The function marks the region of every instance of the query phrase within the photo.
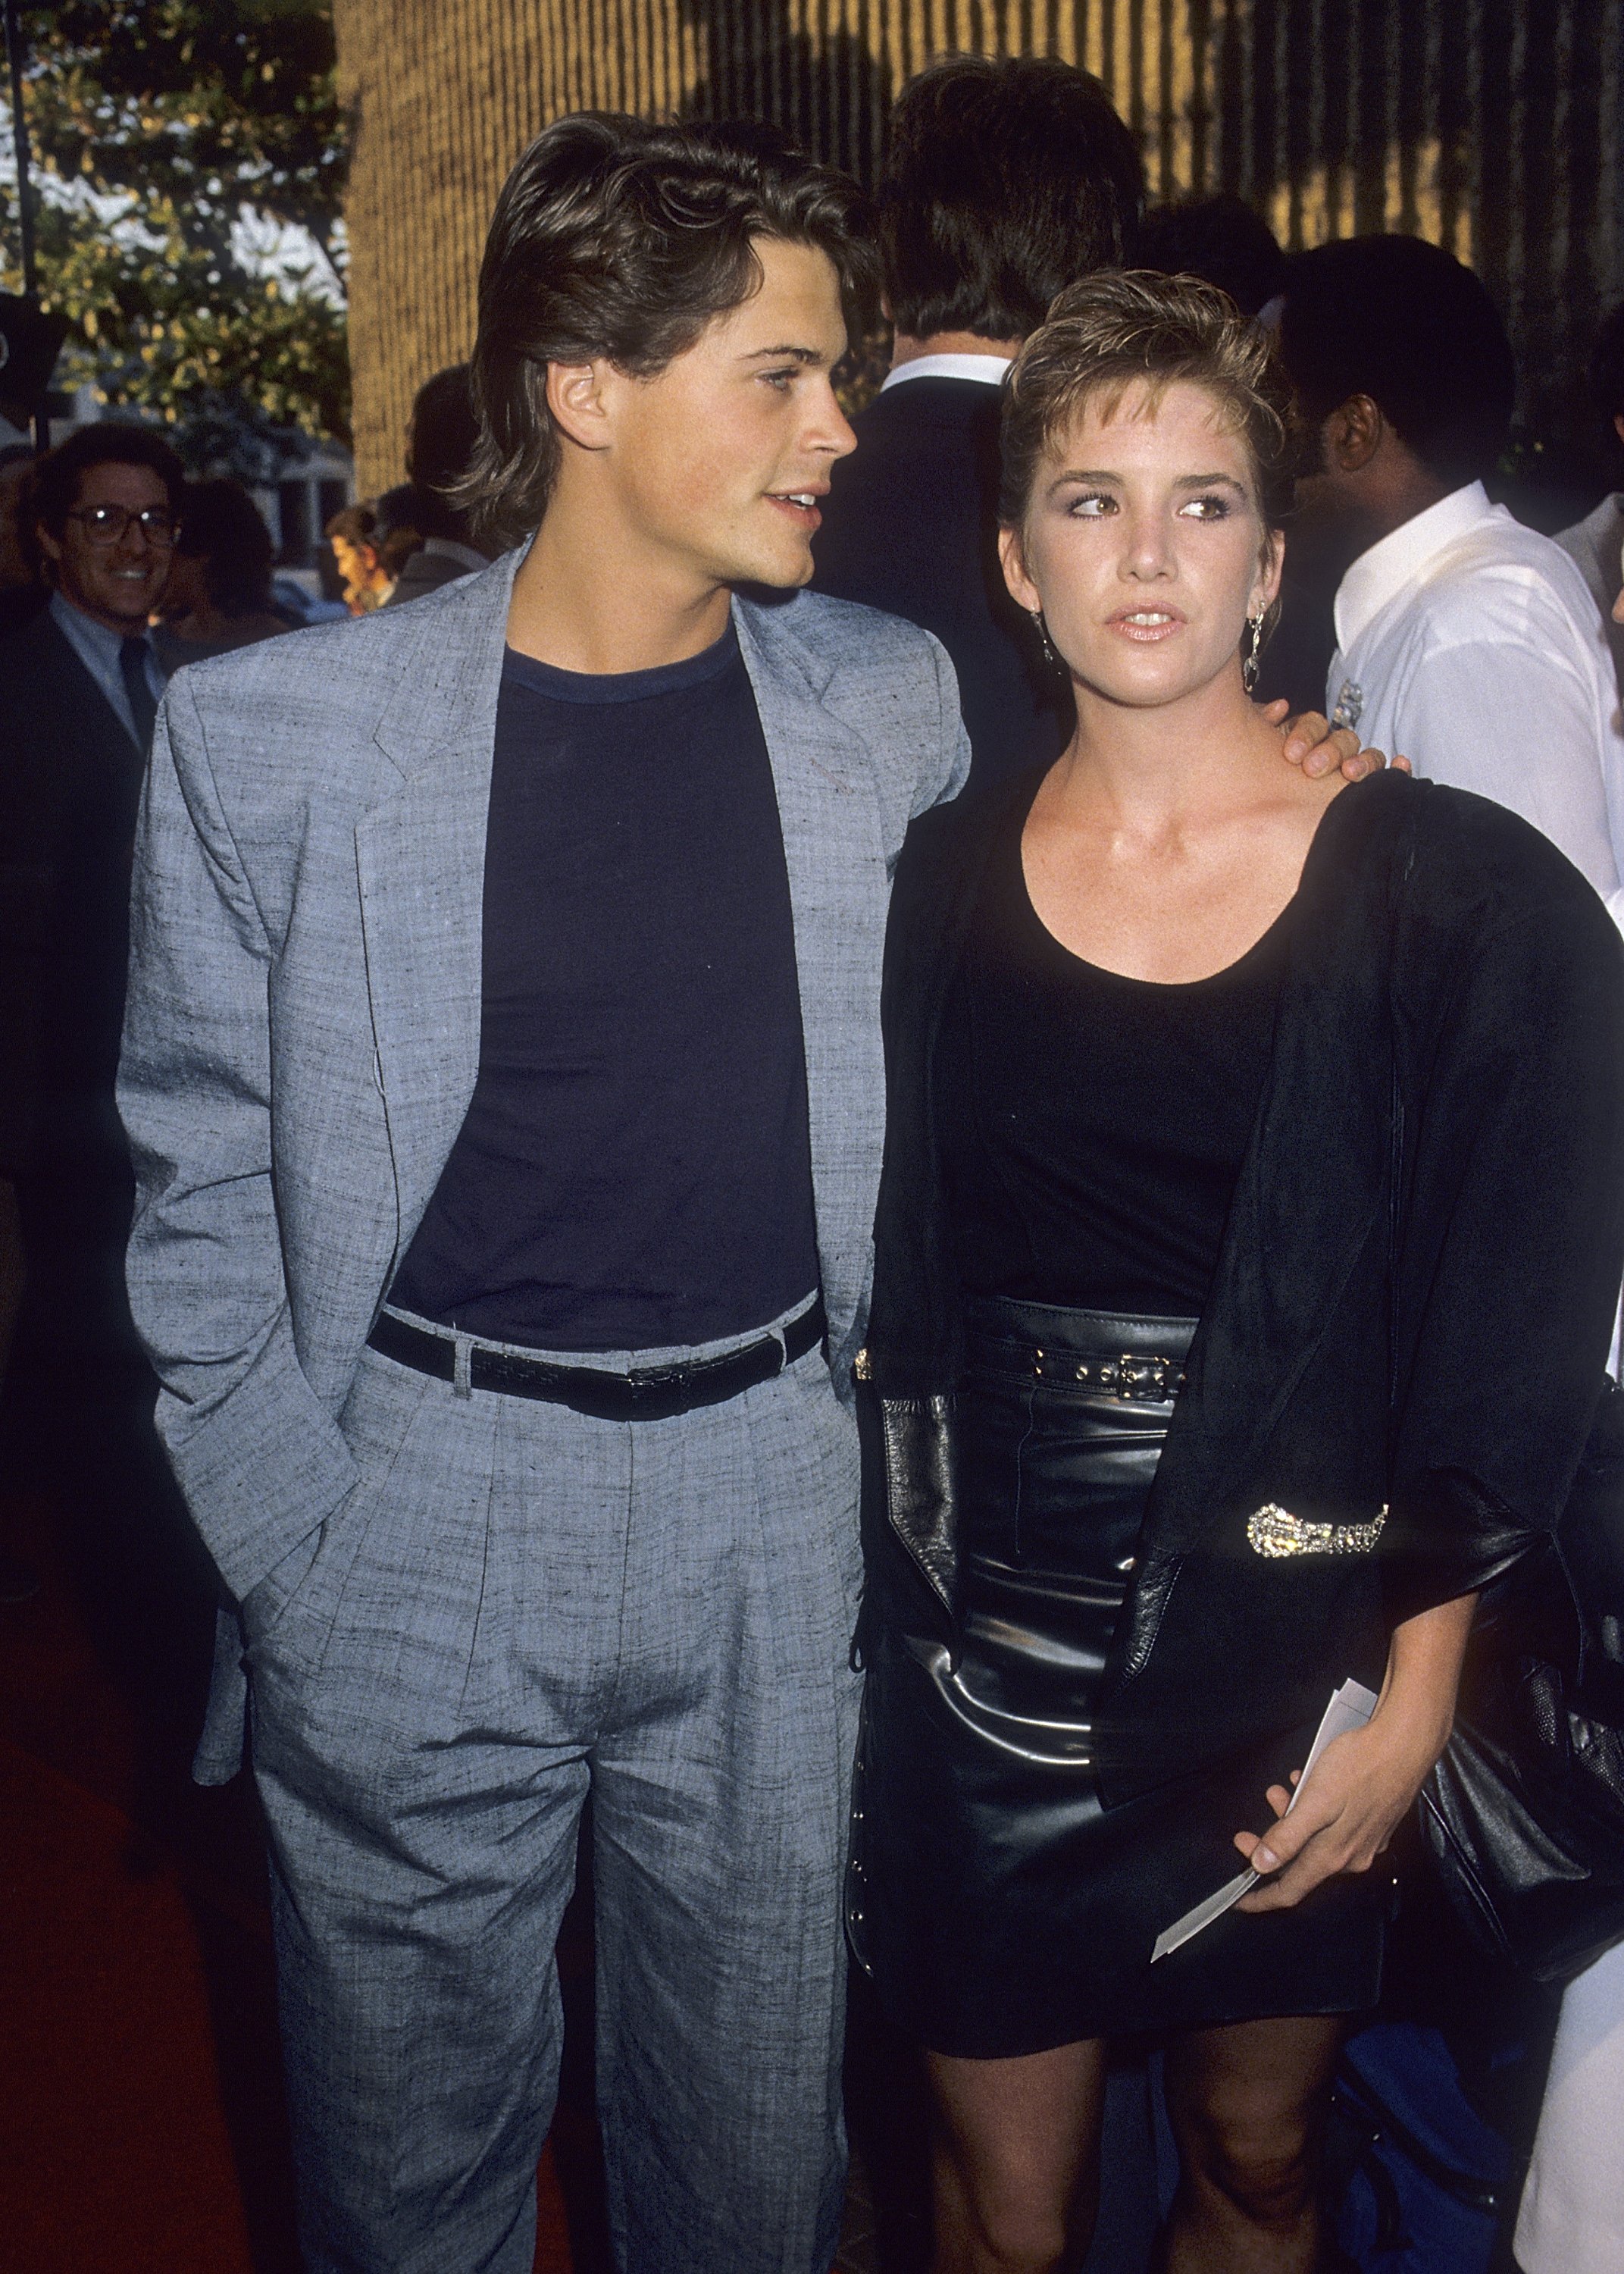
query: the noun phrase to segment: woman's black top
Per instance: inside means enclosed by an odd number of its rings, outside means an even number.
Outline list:
[[[966,1293],[1102,1310],[1190,1317],[1203,1308],[1267,1066],[1289,911],[1239,960],[1209,978],[1169,985],[1115,975],[1070,953],[1042,924],[1026,886],[1020,840],[1030,799],[1021,799],[1002,820],[978,896],[947,1009],[937,1072],[948,1203],[961,1284]]]
[[[1387,772],[1342,791],[1320,821],[1287,923],[1272,1050],[1105,1675],[1112,1739],[1100,1752],[1101,1787],[1109,1802],[1320,1713],[1329,1681],[1380,1679],[1393,1624],[1487,1583],[1554,1534],[1599,1404],[1624,1252],[1624,947],[1598,898],[1548,840],[1500,806],[1450,788]],[[954,1403],[964,1353],[964,1300],[951,1222],[940,1071],[952,1050],[946,1016],[985,871],[1024,783],[988,802],[943,809],[914,825],[895,879],[884,987],[888,1116],[867,1345],[858,1368],[868,1577],[861,1646],[880,1625],[958,1646],[960,1591]]]

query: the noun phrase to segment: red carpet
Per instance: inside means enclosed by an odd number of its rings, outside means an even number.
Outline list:
[[[180,2274],[254,2274],[237,2171],[222,2109],[202,1962],[185,1901],[172,1866],[135,1856],[130,1823],[111,1808],[7,1743],[0,1743],[0,1820],[7,1826],[0,1927],[8,1980],[0,2021],[0,2072],[11,2081],[1,2171],[10,2263],[21,2274],[114,2274],[139,2268]]]
[[[259,2007],[264,2090],[261,2143],[274,2145],[281,2170],[258,2169],[245,2187],[228,2124],[199,1934],[176,1867],[147,1853],[124,1816],[8,1741],[0,1738],[0,1818],[5,1845],[0,1879],[0,1947],[5,1954],[0,2055],[9,2110],[0,2142],[0,2215],[10,2274],[264,2274],[297,2268],[269,2010],[268,1948],[237,1954],[239,1969],[265,1977],[238,1984]],[[562,2200],[550,2153],[542,2165],[536,2274],[574,2274]],[[258,2195],[252,2237],[244,2196]]]
[[[50,1501],[6,1495],[3,1538],[45,1571],[45,1591],[26,1605],[0,1605],[0,2258],[8,2274],[298,2274],[271,1977],[268,1920],[259,1894],[256,1834],[245,1785],[219,1795],[187,1791],[177,1759],[153,1760],[153,1736],[106,1666],[98,1617],[64,1569]],[[586,2274],[595,2251],[575,2262],[551,2151],[542,2163],[537,2274]],[[582,2166],[583,2119],[561,2119]]]

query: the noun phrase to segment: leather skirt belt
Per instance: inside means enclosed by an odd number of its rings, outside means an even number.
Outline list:
[[[990,1743],[1086,1758],[1097,1690],[1139,1550],[1141,1523],[1197,1321],[1179,1317],[1140,1317],[1005,1300],[981,1300],[968,1306],[965,1373],[958,1397],[965,1660],[953,1681],[951,1702]]]
[[[446,1330],[420,1327],[384,1311],[367,1337],[368,1346],[398,1363],[460,1387],[556,1403],[589,1417],[614,1421],[658,1420],[725,1402],[751,1387],[771,1379],[821,1344],[827,1331],[822,1298],[785,1328],[720,1357],[621,1373],[531,1358]],[[466,1371],[458,1382],[459,1358]]]

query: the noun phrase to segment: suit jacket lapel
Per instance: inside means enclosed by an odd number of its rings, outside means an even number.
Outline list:
[[[399,778],[357,823],[357,858],[378,1071],[389,1126],[399,1215],[396,1257],[410,1241],[466,1114],[477,1070],[481,1024],[483,880],[496,712],[515,554],[505,557],[443,604],[424,611],[421,638],[401,656],[398,687],[375,733]]]
[[[832,674],[795,636],[784,610],[741,602],[733,610],[773,771],[793,911],[807,1072],[817,1236],[832,1360],[841,1381],[862,1324],[883,1130],[883,1064],[877,998],[889,885],[879,809],[861,738],[823,699]]]
[[[379,1075],[387,1112],[399,1209],[398,1251],[410,1241],[464,1118],[477,1078],[480,1028],[484,862],[497,700],[515,553],[425,615],[422,639],[402,657],[399,686],[375,736],[400,777],[357,824],[356,845]],[[800,980],[819,1253],[836,1366],[842,1365],[861,1326],[883,1135],[883,1073],[877,989],[889,885],[879,812],[860,734],[823,701],[831,674],[771,609],[740,603],[734,613],[771,763],[785,847]]]
[[[144,756],[105,694],[48,609],[40,618],[40,636],[54,696],[62,706],[63,740],[94,756],[112,779],[138,790],[144,768]]]

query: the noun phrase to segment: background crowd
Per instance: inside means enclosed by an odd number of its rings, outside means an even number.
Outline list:
[[[996,570],[999,380],[1058,290],[1094,268],[1136,265],[1209,279],[1275,335],[1299,400],[1301,470],[1279,620],[1261,654],[1257,696],[1327,713],[1432,776],[1498,798],[1538,825],[1606,898],[1624,887],[1624,627],[1613,620],[1624,581],[1624,307],[1594,310],[1595,493],[1566,528],[1502,471],[1519,381],[1500,316],[1470,268],[1419,238],[1374,236],[1288,256],[1250,207],[1222,196],[1145,210],[1139,149],[1097,82],[1059,63],[929,74],[898,102],[876,214],[891,334],[876,369],[848,385],[860,448],[838,471],[816,551],[819,588],[906,616],[937,635],[955,661],[979,783],[1058,754],[1070,730],[1069,703]],[[41,456],[21,443],[0,454],[0,1353],[14,1457],[79,1478],[79,1560],[104,1643],[143,1705],[160,1828],[184,1815],[180,1777],[202,1706],[213,1585],[149,1439],[150,1385],[122,1291],[132,1180],[112,1097],[123,1000],[130,850],[155,708],[176,672],[249,644],[282,638],[323,606],[274,577],[274,540],[249,490],[226,476],[191,477],[155,426],[107,421]],[[1417,1864],[1383,2011],[1351,2045],[1337,2102],[1344,2245],[1360,2267],[1506,2268],[1558,2022],[1559,1992],[1494,1967],[1463,1939]],[[465,365],[432,376],[417,395],[400,484],[327,521],[334,579],[351,615],[402,606],[485,563],[456,501],[478,433]],[[853,2122],[877,2191],[889,2264],[917,2263],[916,2130],[903,2054],[860,2005],[853,2035]],[[1541,2141],[1543,2180],[1515,2248],[1527,2274],[1598,2274],[1624,2233],[1603,2234],[1560,2174],[1611,2162],[1589,2087]],[[1147,2051],[1132,2049],[1114,2074],[1107,2201],[1091,2266],[1143,2264],[1148,2201],[1167,2188],[1166,2143],[1143,2124]],[[1624,1994],[1613,1965],[1575,2030],[1587,2049],[1620,2029]],[[28,1557],[0,1558],[0,1601],[21,1610],[40,1587]]]

